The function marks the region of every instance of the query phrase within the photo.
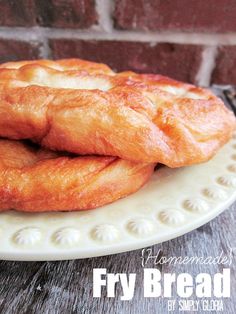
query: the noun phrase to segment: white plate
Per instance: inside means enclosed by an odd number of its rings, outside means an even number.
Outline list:
[[[177,169],[162,168],[153,175],[150,182],[138,192],[128,197],[98,209],[82,212],[60,213],[27,214],[11,211],[0,214],[0,259],[15,260],[58,260],[91,257],[112,254],[141,248],[168,240],[184,234],[208,222],[229,206],[236,198],[236,133],[233,139],[210,161],[203,164]]]

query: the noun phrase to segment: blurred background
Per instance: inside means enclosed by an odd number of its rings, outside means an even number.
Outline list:
[[[0,0],[0,62],[24,59],[49,58],[54,59],[76,57],[109,64],[114,70],[120,71],[129,69],[139,72],[159,73],[173,77],[177,79],[207,86],[213,83],[220,84],[236,84],[236,0],[95,0]]]

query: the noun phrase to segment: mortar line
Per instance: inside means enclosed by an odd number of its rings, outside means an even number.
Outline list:
[[[119,41],[123,41],[157,43],[170,43],[183,44],[206,45],[236,45],[236,33],[218,34],[204,33],[206,34],[196,33],[170,32],[151,32],[121,31],[115,30],[111,33],[96,29],[81,30],[38,27],[33,27],[29,28],[23,27],[0,27],[0,38],[5,39],[9,39],[23,41],[39,41],[43,39],[63,39],[94,40],[103,41],[101,40],[113,41],[111,40]]]
[[[99,24],[97,28],[99,30],[110,33],[113,31],[113,19],[112,19],[114,7],[114,1],[112,0],[96,0],[96,10],[98,14],[98,18]],[[93,26],[94,30],[96,29],[96,26]]]
[[[215,67],[215,63],[217,55],[217,46],[206,46],[203,51],[202,54],[202,60],[197,73],[196,76],[196,82],[198,85],[207,87],[210,86],[212,73]]]

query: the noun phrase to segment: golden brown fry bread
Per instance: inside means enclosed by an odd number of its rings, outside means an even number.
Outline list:
[[[206,161],[212,157],[222,145],[229,140],[235,127],[235,119],[233,115],[224,105],[221,100],[207,90],[183,83],[158,75],[141,75],[131,72],[115,73],[105,65],[74,59],[54,61],[43,60],[5,63],[0,68],[0,136],[12,139],[31,139],[51,149],[73,152],[79,154],[92,154],[116,156],[128,160],[140,162],[159,162],[172,167],[177,167]]]
[[[154,164],[142,164],[123,160],[116,157],[97,157],[93,156],[85,157],[70,157],[62,156],[57,153],[42,149],[34,149],[18,141],[4,140],[0,140],[0,210],[15,209],[21,211],[33,212],[83,210],[99,207],[135,192],[148,180],[153,171]]]

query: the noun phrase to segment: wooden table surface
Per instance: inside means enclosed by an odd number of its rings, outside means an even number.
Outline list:
[[[143,298],[143,268],[141,262],[142,249],[130,252],[101,257],[70,261],[52,262],[18,262],[0,261],[0,313],[84,313],[88,314],[99,313],[130,313],[134,314],[153,313],[167,313],[167,298]],[[222,253],[229,256],[230,248],[234,249],[231,267],[231,297],[223,300],[224,309],[222,313],[231,314],[236,313],[236,296],[235,292],[236,286],[236,202],[229,209],[209,223],[185,235],[170,241],[151,247],[152,251],[160,257],[182,256],[210,256],[215,257]],[[120,284],[117,285],[116,298],[107,298],[104,290],[101,298],[93,298],[92,292],[93,286],[93,268],[107,268],[107,272],[114,273],[136,273],[136,282],[134,296],[131,301],[121,301],[120,297],[122,294]],[[162,274],[172,272],[177,274],[187,272],[194,276],[199,273],[207,272],[213,274],[222,271],[223,265],[201,265],[197,264],[179,265],[171,265],[167,264],[155,266],[151,261],[146,267],[155,267],[161,270]],[[175,288],[173,299],[178,299]],[[179,313],[178,309],[169,313]],[[214,310],[206,313],[217,313]],[[196,312],[191,311],[183,313],[197,313]],[[205,313],[201,309],[198,313]]]

